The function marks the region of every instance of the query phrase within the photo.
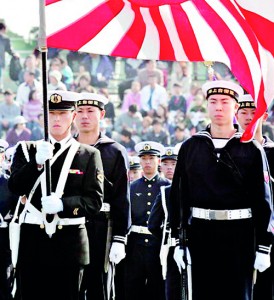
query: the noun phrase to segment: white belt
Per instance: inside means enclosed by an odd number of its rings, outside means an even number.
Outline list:
[[[251,208],[244,209],[226,210],[214,210],[199,208],[193,207],[192,210],[192,217],[197,218],[209,220],[230,220],[245,219],[250,218],[252,217],[252,213]]]
[[[80,217],[82,218],[63,218],[58,220],[57,225],[78,225],[85,224],[85,217]],[[30,224],[43,225],[43,220],[36,216],[31,214],[32,213],[27,213],[25,217],[24,223]]]
[[[168,245],[171,247],[176,246],[176,239],[174,238],[169,238],[168,241]]]
[[[101,212],[110,212],[110,204],[108,203],[103,203],[101,208],[100,211]]]
[[[143,226],[132,225],[130,231],[131,232],[133,232],[143,234],[150,234],[150,235],[152,234],[148,229],[147,227]]]

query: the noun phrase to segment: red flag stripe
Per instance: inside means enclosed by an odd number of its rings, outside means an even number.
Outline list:
[[[54,4],[54,3],[62,1],[63,0],[46,0],[45,3],[46,7],[48,5]]]
[[[100,32],[104,27],[111,20],[123,9],[124,3],[122,0],[116,0],[115,1],[111,1],[102,4],[89,13],[87,15],[76,21],[69,26],[58,32],[53,34],[47,38],[47,43],[53,47],[57,47],[65,49],[76,50],[80,49],[84,45]],[[92,26],[87,26],[88,24],[92,24]]]
[[[154,7],[149,9],[152,19],[158,30],[160,42],[160,48],[159,59],[162,60],[175,60],[175,55],[174,50],[172,45],[167,31],[166,26],[163,21],[161,15],[159,11],[159,7]]]
[[[144,39],[146,28],[145,29],[145,24],[141,15],[139,6],[133,5],[132,6],[132,10],[134,11],[135,17],[134,21],[130,28],[125,34],[124,36],[119,43],[112,52],[111,55],[116,56],[118,56],[136,58],[138,54]]]
[[[177,29],[180,40],[186,54],[190,61],[202,61],[204,60],[201,53],[199,46],[192,27],[190,23],[187,15],[180,5],[172,5],[171,8],[172,14],[174,19],[175,25]]]
[[[244,9],[240,7],[241,10],[246,19],[252,28],[263,47],[264,47],[269,50],[274,57],[274,46],[273,39],[274,27],[274,23],[263,17],[259,15]],[[273,9],[274,11],[274,6]]]

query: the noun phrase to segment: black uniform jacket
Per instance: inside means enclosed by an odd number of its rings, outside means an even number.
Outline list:
[[[180,209],[182,209],[183,215],[184,227],[190,222],[191,212],[191,207],[218,210],[229,210],[245,208],[252,208],[252,217],[256,234],[256,245],[270,245],[271,234],[267,231],[270,215],[270,210],[269,205],[265,199],[264,178],[261,153],[259,149],[255,146],[253,142],[243,143],[240,140],[241,134],[237,132],[229,140],[223,149],[215,149],[208,126],[208,128],[200,132],[190,138],[183,143],[179,152],[178,159],[172,183],[170,198],[172,202],[170,206],[170,216],[172,233],[175,238],[178,238],[178,229],[180,225]]]
[[[125,236],[128,232],[131,223],[130,206],[130,200],[128,174],[129,167],[127,151],[122,145],[106,136],[101,134],[98,140],[94,146],[100,151],[103,164],[105,178],[104,191],[104,202],[109,203],[111,207],[111,216],[113,223],[113,227],[112,231],[115,241],[115,236]]]
[[[98,213],[102,205],[103,193],[103,170],[102,163],[99,151],[93,147],[81,144],[72,162],[63,193],[62,200],[64,208],[62,212],[58,213],[60,218],[68,218],[91,217]],[[65,263],[75,263],[88,264],[88,242],[85,225],[75,225],[63,226],[62,229],[57,229],[50,240],[45,232],[38,225],[22,224],[21,229],[21,236],[19,254],[19,261],[21,254],[21,259],[32,260],[36,258],[46,263],[48,258],[60,264]],[[20,143],[16,149],[11,168],[11,175],[9,181],[9,187],[11,191],[19,195],[26,195],[28,196],[36,180],[43,171],[38,171],[35,158],[36,150],[36,142],[26,142],[27,147],[31,161],[27,162]],[[62,167],[64,163],[68,149],[66,149],[57,159],[51,167],[51,172],[52,192],[55,191]],[[39,184],[32,198],[31,203],[39,210],[41,210],[41,189]]]

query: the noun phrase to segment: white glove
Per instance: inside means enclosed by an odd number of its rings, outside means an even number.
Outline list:
[[[110,252],[109,257],[110,262],[117,264],[123,259],[124,259],[126,255],[125,250],[125,245],[122,243],[117,242],[113,242],[111,248]]]
[[[176,246],[175,248],[173,257],[178,267],[180,273],[181,273],[181,269],[185,269],[185,262],[183,261],[184,251],[183,249],[180,249],[180,246]],[[190,254],[188,248],[187,249],[187,262],[190,266],[191,262],[191,259]]]
[[[41,198],[43,211],[47,214],[53,214],[63,211],[63,203],[61,199],[54,193],[50,193],[52,194],[49,196],[45,196]]]
[[[268,267],[269,268],[271,264],[270,259],[270,255],[265,253],[257,252],[256,251],[256,256],[254,265],[254,269],[260,270],[258,271],[261,272],[265,271]]]
[[[51,159],[53,156],[53,151],[54,147],[50,142],[42,141],[38,141],[37,144],[37,149],[36,156],[35,156],[37,164],[42,165],[44,164],[46,160]]]

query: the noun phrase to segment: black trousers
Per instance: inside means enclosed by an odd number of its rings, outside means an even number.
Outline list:
[[[18,294],[21,300],[69,300],[79,300],[79,295],[80,285],[82,278],[82,267],[74,265],[68,266],[59,266],[54,267],[37,264],[37,265],[34,264],[30,266],[26,265],[21,265],[17,271],[16,279],[17,277]]]
[[[125,300],[155,299],[160,300],[165,299],[164,282],[161,269],[159,254],[159,247],[148,246],[138,245],[136,242],[134,245],[130,245],[130,248],[127,253],[125,260]]]

